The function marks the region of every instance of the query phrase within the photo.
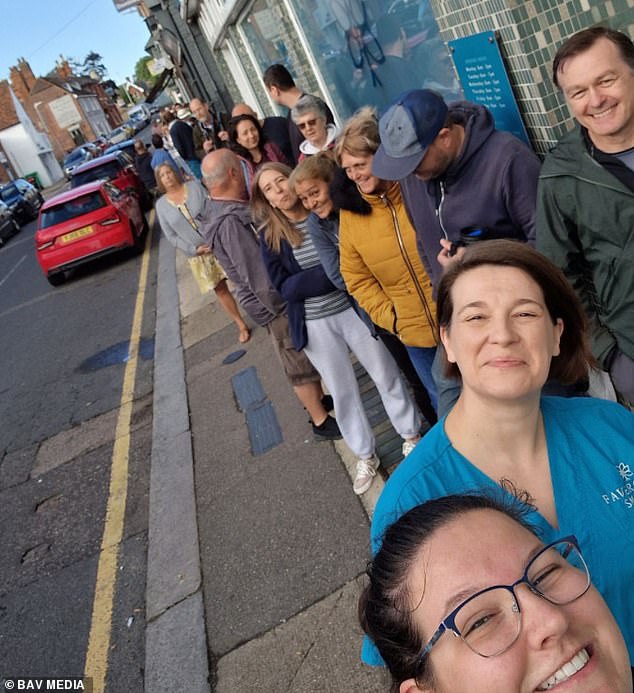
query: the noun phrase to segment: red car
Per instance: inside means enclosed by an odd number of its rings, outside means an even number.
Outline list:
[[[97,181],[64,192],[45,202],[40,211],[35,239],[37,259],[48,281],[55,287],[64,281],[66,271],[85,263],[125,248],[143,249],[143,237],[147,227],[147,222],[140,208],[137,195],[122,191],[110,182]]]
[[[92,181],[103,179],[111,181],[120,189],[125,191],[132,187],[138,196],[142,209],[149,209],[151,205],[151,197],[138,175],[131,158],[125,152],[117,151],[88,161],[74,169],[70,181],[73,188],[78,187]]]

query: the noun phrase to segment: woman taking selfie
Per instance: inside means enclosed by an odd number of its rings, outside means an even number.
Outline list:
[[[376,644],[391,673],[394,693],[533,693],[550,690],[571,693],[632,693],[632,678],[626,645],[613,616],[591,581],[595,577],[587,565],[586,544],[564,534],[544,543],[525,522],[525,507],[509,498],[504,504],[488,496],[456,495],[435,499],[412,509],[387,529],[382,546],[368,568],[369,583],[360,598],[359,613],[362,627]]]
[[[169,163],[162,163],[155,170],[157,186],[162,195],[155,205],[158,220],[162,231],[169,242],[188,256],[191,268],[201,290],[213,290],[221,306],[238,327],[240,343],[246,343],[250,338],[250,332],[227,285],[227,276],[200,234],[199,227],[199,217],[203,214],[207,193],[197,179],[185,182]]]
[[[397,366],[383,345],[372,337],[367,327],[354,310],[347,294],[337,289],[327,277],[306,228],[307,212],[287,182],[292,169],[280,164],[268,163],[259,170],[254,181],[251,203],[252,214],[260,230],[262,255],[273,285],[287,302],[288,316],[292,340],[296,350],[303,349],[321,376],[333,398],[338,424],[344,439],[358,459],[356,477],[353,484],[354,493],[361,494],[369,490],[380,462],[375,454],[375,439],[363,406],[349,352],[353,352],[376,384],[387,413],[395,429],[404,440],[404,455],[419,438],[420,418],[399,375]]]
[[[462,378],[462,392],[455,406],[426,436],[388,481],[375,510],[372,525],[373,550],[378,550],[385,527],[413,506],[439,496],[484,487],[511,484],[528,492],[537,510],[529,518],[547,542],[562,534],[575,534],[582,545],[594,582],[617,619],[634,662],[634,600],[631,595],[634,573],[634,415],[616,403],[590,398],[541,397],[541,390],[549,375],[565,384],[574,382],[585,374],[592,359],[587,344],[584,311],[571,285],[549,260],[525,244],[510,240],[491,240],[467,248],[462,258],[446,270],[439,286],[437,302],[440,334],[449,361],[447,371]]]

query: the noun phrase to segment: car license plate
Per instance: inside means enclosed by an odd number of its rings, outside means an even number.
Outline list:
[[[72,241],[85,236],[89,235],[93,233],[93,226],[87,226],[66,234],[65,234],[60,237],[60,241],[62,244],[66,244]]]

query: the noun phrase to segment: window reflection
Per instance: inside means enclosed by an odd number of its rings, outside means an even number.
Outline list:
[[[291,0],[339,111],[347,116],[362,105],[371,104],[381,111],[402,92],[415,88],[431,88],[437,90],[448,100],[461,99],[463,95],[448,51],[441,37],[428,0]]]
[[[245,19],[241,22],[240,26],[244,32],[246,40],[254,54],[261,74],[269,65],[278,63],[284,65],[289,71],[300,88],[307,88],[315,82],[310,73],[297,42],[290,37],[294,36],[291,24],[283,4],[278,0],[256,0],[251,7]]]
[[[403,91],[415,88],[431,88],[441,93],[446,100],[464,98],[448,51],[441,37],[428,0],[289,0],[329,90],[332,104],[344,119],[365,104],[374,105],[380,112]],[[270,64],[281,63],[287,67],[301,88],[308,88],[310,76],[303,73],[307,68],[293,41],[288,38],[290,26],[280,3],[273,0],[256,0],[242,26],[262,71]]]

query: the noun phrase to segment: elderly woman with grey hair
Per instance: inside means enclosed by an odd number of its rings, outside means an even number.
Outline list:
[[[304,159],[321,151],[327,151],[333,149],[338,130],[335,125],[327,123],[328,117],[325,103],[319,98],[309,94],[303,94],[291,110],[291,118],[305,138],[299,147],[300,152],[299,161]]]

